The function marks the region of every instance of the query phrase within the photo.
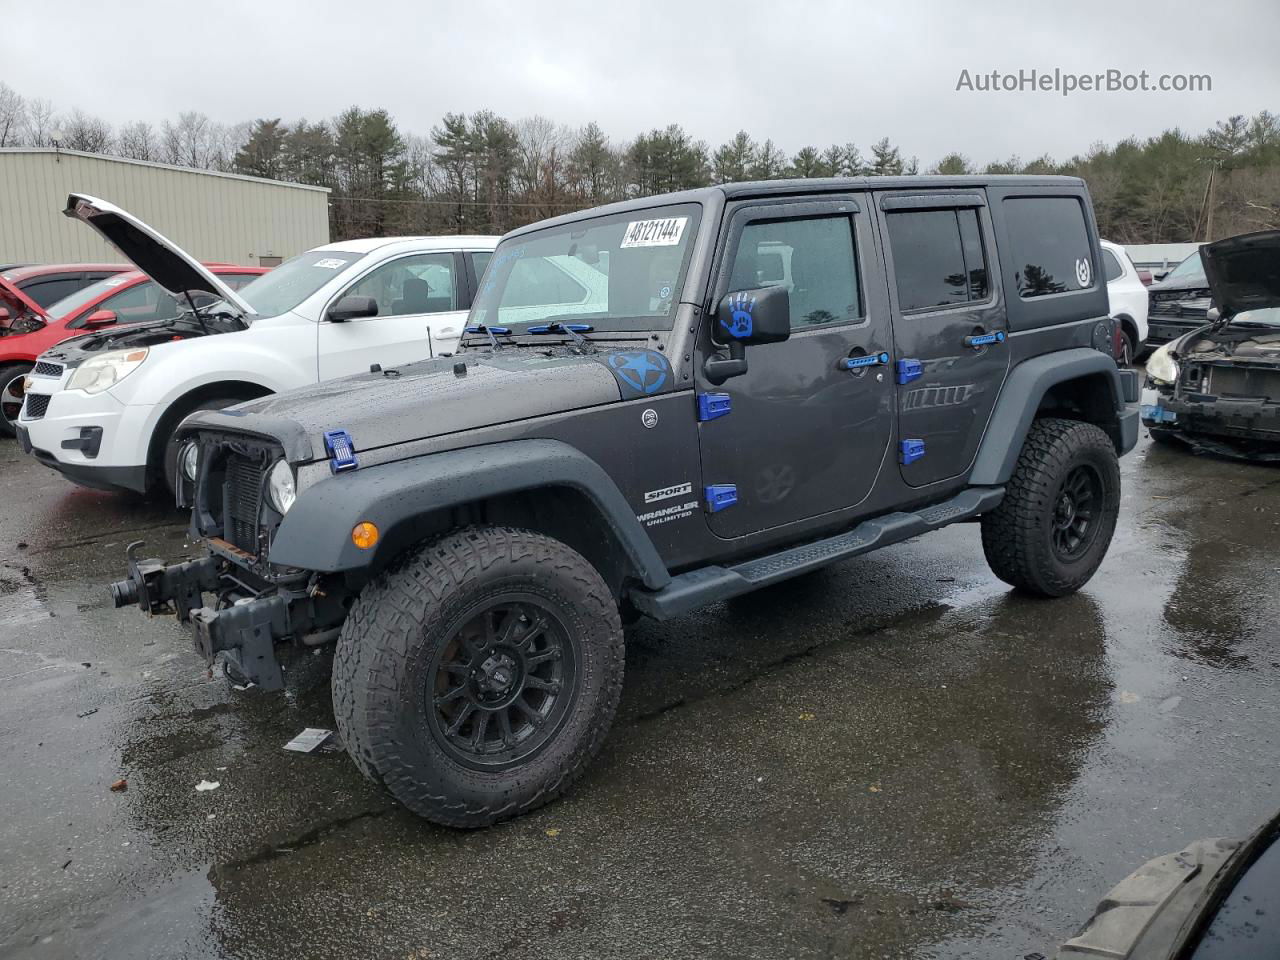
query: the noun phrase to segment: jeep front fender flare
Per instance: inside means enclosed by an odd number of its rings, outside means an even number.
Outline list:
[[[355,524],[366,521],[375,524],[385,537],[398,525],[418,517],[504,495],[553,487],[568,488],[580,494],[592,505],[623,552],[634,575],[649,589],[661,589],[671,577],[633,510],[608,474],[594,461],[568,444],[555,440],[530,439],[437,453],[360,469],[329,477],[302,491],[278,528],[268,559],[273,564],[320,572],[354,571],[370,567],[376,552],[356,548],[350,534]]]
[[[1102,375],[1108,387],[1115,422],[1101,424],[1112,436],[1119,454],[1126,453],[1137,441],[1137,409],[1127,410],[1121,374],[1111,356],[1089,348],[1076,348],[1037,356],[1018,364],[1008,376],[996,404],[968,481],[975,485],[1001,485],[1007,483],[1013,472],[1019,453],[1042,400],[1050,389],[1057,385],[1085,377]]]

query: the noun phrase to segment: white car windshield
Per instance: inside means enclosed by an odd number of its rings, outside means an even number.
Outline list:
[[[254,311],[258,317],[277,316],[295,308],[324,285],[365,254],[346,251],[316,250],[294,257],[242,287],[236,292]],[[217,312],[219,305],[213,305],[210,312]]]

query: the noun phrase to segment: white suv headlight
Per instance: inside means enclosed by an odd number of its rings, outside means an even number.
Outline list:
[[[100,393],[110,388],[134,371],[147,357],[149,352],[146,347],[128,350],[110,351],[91,358],[74,370],[67,384],[67,389],[78,389],[90,394]]]
[[[1146,364],[1146,371],[1149,378],[1156,382],[1168,385],[1176,383],[1179,373],[1179,367],[1172,355],[1173,346],[1178,341],[1172,341],[1155,350],[1148,358]]]
[[[280,460],[272,467],[268,476],[267,490],[268,498],[275,509],[282,515],[288,511],[296,499],[296,487],[293,472],[286,461]]]

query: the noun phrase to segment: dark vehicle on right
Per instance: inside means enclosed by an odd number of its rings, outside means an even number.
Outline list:
[[[1159,281],[1149,286],[1148,334],[1145,343],[1148,348],[1154,348],[1177,338],[1205,324],[1209,308],[1213,306],[1212,294],[1206,277],[1201,251],[1199,250],[1186,258]]]
[[[202,557],[169,566],[128,551],[128,578],[111,585],[115,602],[191,622],[198,651],[267,691],[285,687],[277,646],[336,643],[332,685],[337,730],[357,766],[417,814],[451,826],[480,827],[530,811],[564,792],[599,749],[617,708],[624,670],[624,617],[671,618],[960,521],[980,522],[982,549],[995,575],[1033,596],[1060,597],[1081,588],[1100,566],[1114,532],[1120,503],[1119,457],[1137,442],[1137,375],[1118,369],[1100,246],[1086,184],[1067,177],[904,177],[731,184],[621,203],[530,225],[504,237],[480,280],[459,353],[192,415],[178,431]]]
[[[1125,878],[1107,894],[1083,928],[1060,948],[1056,960],[1272,960],[1280,956],[1280,841],[1280,814],[1246,838],[1211,838],[1198,840],[1181,851],[1153,859]]]
[[[1230,238],[1205,246],[1201,252],[1211,293],[1218,306],[1210,309],[1206,321],[1153,352],[1146,365],[1148,384],[1156,390],[1155,402],[1142,406],[1143,421],[1155,441],[1182,441],[1198,451],[1251,460],[1280,461],[1280,231],[1267,231]]]

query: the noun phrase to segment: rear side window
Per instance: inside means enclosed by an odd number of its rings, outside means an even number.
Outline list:
[[[788,289],[792,329],[856,320],[862,313],[851,221],[847,215],[752,222],[743,229],[731,272],[729,291],[781,285]]]
[[[1101,252],[1106,282],[1112,282],[1122,277],[1124,273],[1123,268],[1115,254],[1104,247]]]
[[[1015,276],[1016,288],[1023,299],[1090,289],[1094,286],[1094,273],[1089,236],[1082,204],[1076,197],[1016,197],[1003,200],[1003,210],[1010,241],[1010,255],[1016,270]]]
[[[888,213],[886,219],[893,260],[900,309],[904,312],[950,307],[987,299],[989,290],[987,266],[976,209],[912,210]]]
[[[88,281],[82,279],[79,275],[69,277],[62,277],[46,280],[40,280],[22,287],[22,291],[42,308],[50,306],[87,285]]]

